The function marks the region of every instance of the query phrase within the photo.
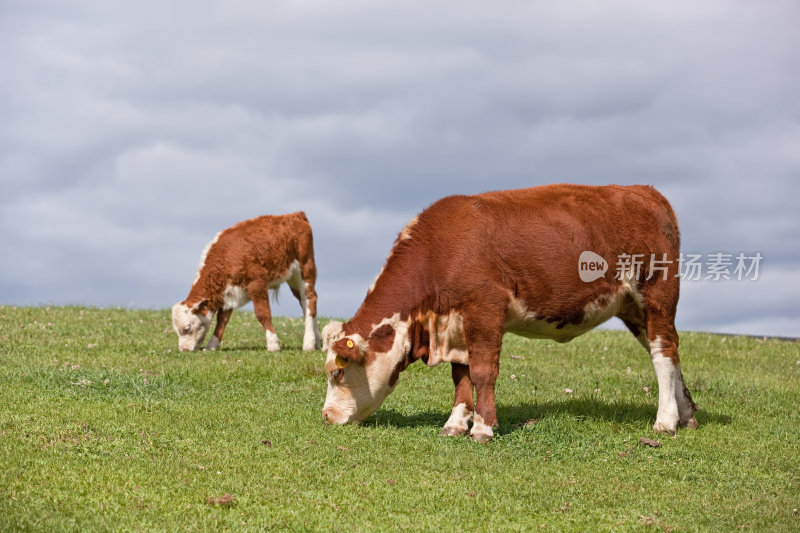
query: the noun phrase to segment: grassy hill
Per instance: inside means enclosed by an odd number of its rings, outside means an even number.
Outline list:
[[[453,393],[448,364],[429,369],[419,362],[408,368],[381,410],[360,426],[327,427],[320,421],[326,386],[322,352],[301,353],[302,324],[299,319],[277,319],[283,352],[266,353],[263,332],[251,312],[235,313],[219,352],[179,353],[168,312],[79,308],[0,308],[0,530],[385,530],[394,529],[464,531],[534,530],[800,531],[800,343],[684,332],[681,337],[682,370],[700,410],[700,428],[670,438],[653,432],[658,388],[650,359],[629,333],[597,330],[564,345],[506,335],[497,390],[499,429],[493,442],[483,446],[462,438],[440,438],[437,433],[449,414]],[[640,444],[641,436],[661,442],[658,448]]]

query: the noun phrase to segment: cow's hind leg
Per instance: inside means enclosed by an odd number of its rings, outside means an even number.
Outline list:
[[[294,295],[299,301],[304,317],[304,333],[302,349],[305,351],[310,351],[320,349],[321,345],[321,336],[319,330],[317,315],[317,296],[315,290],[315,286],[316,270],[312,259],[302,266],[302,272],[298,272],[287,281]]]
[[[659,386],[659,409],[654,429],[668,433],[675,433],[675,412],[677,412],[677,421],[681,426],[694,429],[698,426],[695,416],[696,406],[683,380],[678,357],[678,336],[672,320],[657,313],[650,318],[632,296],[628,296],[617,316],[618,316],[651,356]]]
[[[221,341],[227,324],[232,314],[233,309],[220,309],[217,314],[217,320],[214,332],[205,349],[214,350],[219,347]]]
[[[304,350],[321,349],[321,337],[318,324],[317,311],[317,294],[315,288],[317,273],[314,257],[313,244],[313,238],[309,227],[309,232],[303,234],[298,240],[298,259],[301,269],[302,283],[302,291],[306,298],[305,303],[301,302],[304,314],[305,326],[303,345]]]
[[[278,337],[272,321],[271,310],[269,302],[269,291],[266,284],[254,283],[248,287],[248,292],[252,300],[256,317],[264,328],[266,337],[267,350],[272,352],[280,350],[280,345]]]
[[[685,384],[680,368],[680,364],[678,364],[675,386],[675,394],[677,399],[679,412],[679,422],[681,426],[690,429],[695,429],[699,426],[695,416],[697,407],[693,400],[689,391]]]
[[[678,336],[671,318],[667,318],[654,313],[648,313],[647,326],[647,335],[649,343],[651,357],[657,377],[659,389],[659,403],[656,422],[653,426],[654,430],[674,435],[678,424],[690,428],[697,428],[697,422],[694,415],[696,407],[683,380],[678,353]]]
[[[455,399],[451,414],[441,431],[441,436],[456,436],[465,435],[469,430],[469,424],[472,420],[474,411],[473,396],[473,385],[469,373],[470,373],[469,366],[457,363],[451,363],[451,373],[455,388]]]

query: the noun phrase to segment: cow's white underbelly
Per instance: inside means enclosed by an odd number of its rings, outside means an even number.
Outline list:
[[[559,328],[559,322],[555,321],[548,322],[545,318],[538,315],[527,307],[524,301],[515,298],[509,303],[508,313],[504,327],[505,331],[513,333],[530,338],[552,339],[558,342],[567,342],[601,324],[617,314],[620,310],[625,295],[621,292],[617,293],[606,295],[590,303],[583,309],[584,313],[583,319],[580,323],[572,324],[565,324]]]
[[[227,285],[223,294],[223,308],[227,310],[232,309],[236,309],[250,302],[251,298],[248,292],[244,287],[232,285]],[[268,282],[268,288],[272,290],[277,290],[280,285],[285,282],[292,282],[298,279],[302,281],[301,271],[298,260],[293,260],[286,272],[281,276]],[[296,284],[301,289],[300,285]]]
[[[247,290],[242,287],[229,285],[225,289],[223,296],[223,307],[225,310],[236,309],[244,305],[250,301],[250,298]]]
[[[294,259],[291,263],[285,274],[269,282],[268,287],[273,290],[278,288],[282,283],[287,282],[291,282],[294,278],[302,279],[302,276],[300,266],[298,260]]]
[[[567,342],[601,324],[619,313],[622,305],[628,294],[636,294],[625,283],[618,292],[602,295],[584,307],[583,321],[576,324],[566,324],[559,329],[558,322],[548,321],[528,308],[523,300],[512,299],[508,307],[508,311],[503,331],[531,338],[552,339],[558,342]],[[445,362],[469,364],[468,350],[463,330],[463,321],[461,315],[455,310],[446,315],[438,315],[431,312],[418,317],[430,337],[429,354],[426,364],[433,366]]]

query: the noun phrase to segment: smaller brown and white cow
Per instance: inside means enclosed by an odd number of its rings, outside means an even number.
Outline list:
[[[179,351],[191,351],[197,349],[203,342],[209,330],[213,316],[217,314],[216,328],[206,348],[215,349],[219,346],[227,323],[233,311],[252,300],[256,317],[265,329],[267,349],[274,352],[281,348],[272,320],[268,291],[277,289],[285,281],[300,303],[305,319],[303,350],[313,350],[321,348],[316,309],[317,297],[315,290],[316,270],[314,259],[312,229],[303,211],[280,216],[263,216],[244,221],[218,233],[202,252],[199,267],[189,294],[185,300],[174,305],[172,309],[173,327],[179,337]]]

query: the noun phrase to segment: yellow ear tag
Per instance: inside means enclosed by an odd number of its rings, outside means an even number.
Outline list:
[[[340,357],[342,356],[337,355],[335,358],[335,364],[339,369],[343,368],[347,365],[348,361],[347,359]]]
[[[351,348],[350,349],[354,348],[354,343],[351,339],[347,339],[346,344],[347,348]]]

